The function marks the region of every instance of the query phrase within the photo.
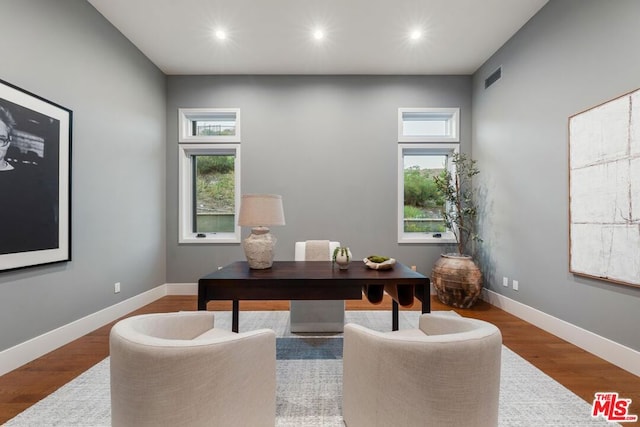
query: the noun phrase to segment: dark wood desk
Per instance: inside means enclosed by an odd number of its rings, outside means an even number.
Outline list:
[[[399,305],[408,306],[413,304],[414,294],[422,303],[422,313],[430,312],[430,282],[428,278],[399,263],[395,265],[393,269],[380,271],[367,268],[362,262],[354,261],[347,270],[340,270],[329,261],[274,261],[272,268],[261,270],[251,270],[245,261],[230,264],[199,279],[198,284],[198,310],[206,310],[207,302],[211,300],[233,300],[232,317],[232,330],[238,333],[239,300],[333,300],[362,299],[363,294],[374,304],[382,301],[383,291],[386,289],[393,299],[392,321],[393,330],[397,330]]]

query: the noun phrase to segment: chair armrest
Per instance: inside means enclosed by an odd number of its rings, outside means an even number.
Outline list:
[[[186,340],[190,340],[210,329],[214,327],[215,313],[207,311],[184,311],[186,312],[164,313],[157,313],[135,316],[121,320],[112,328],[117,330],[120,335],[130,337],[134,340],[141,340],[145,337],[152,337],[165,339]]]

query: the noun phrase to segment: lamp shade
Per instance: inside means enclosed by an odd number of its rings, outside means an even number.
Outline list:
[[[259,227],[264,226],[285,225],[285,221],[283,209],[282,198],[280,195],[265,194],[242,194],[238,223],[241,226]]]

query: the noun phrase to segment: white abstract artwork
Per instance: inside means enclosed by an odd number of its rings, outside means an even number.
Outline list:
[[[569,118],[570,232],[570,269],[572,273],[640,287],[640,89],[620,97]]]

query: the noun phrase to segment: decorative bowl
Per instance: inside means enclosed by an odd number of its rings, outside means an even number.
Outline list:
[[[366,258],[363,260],[366,266],[371,269],[380,270],[392,269],[396,262],[395,258],[390,258],[380,263],[369,260],[369,258]]]

